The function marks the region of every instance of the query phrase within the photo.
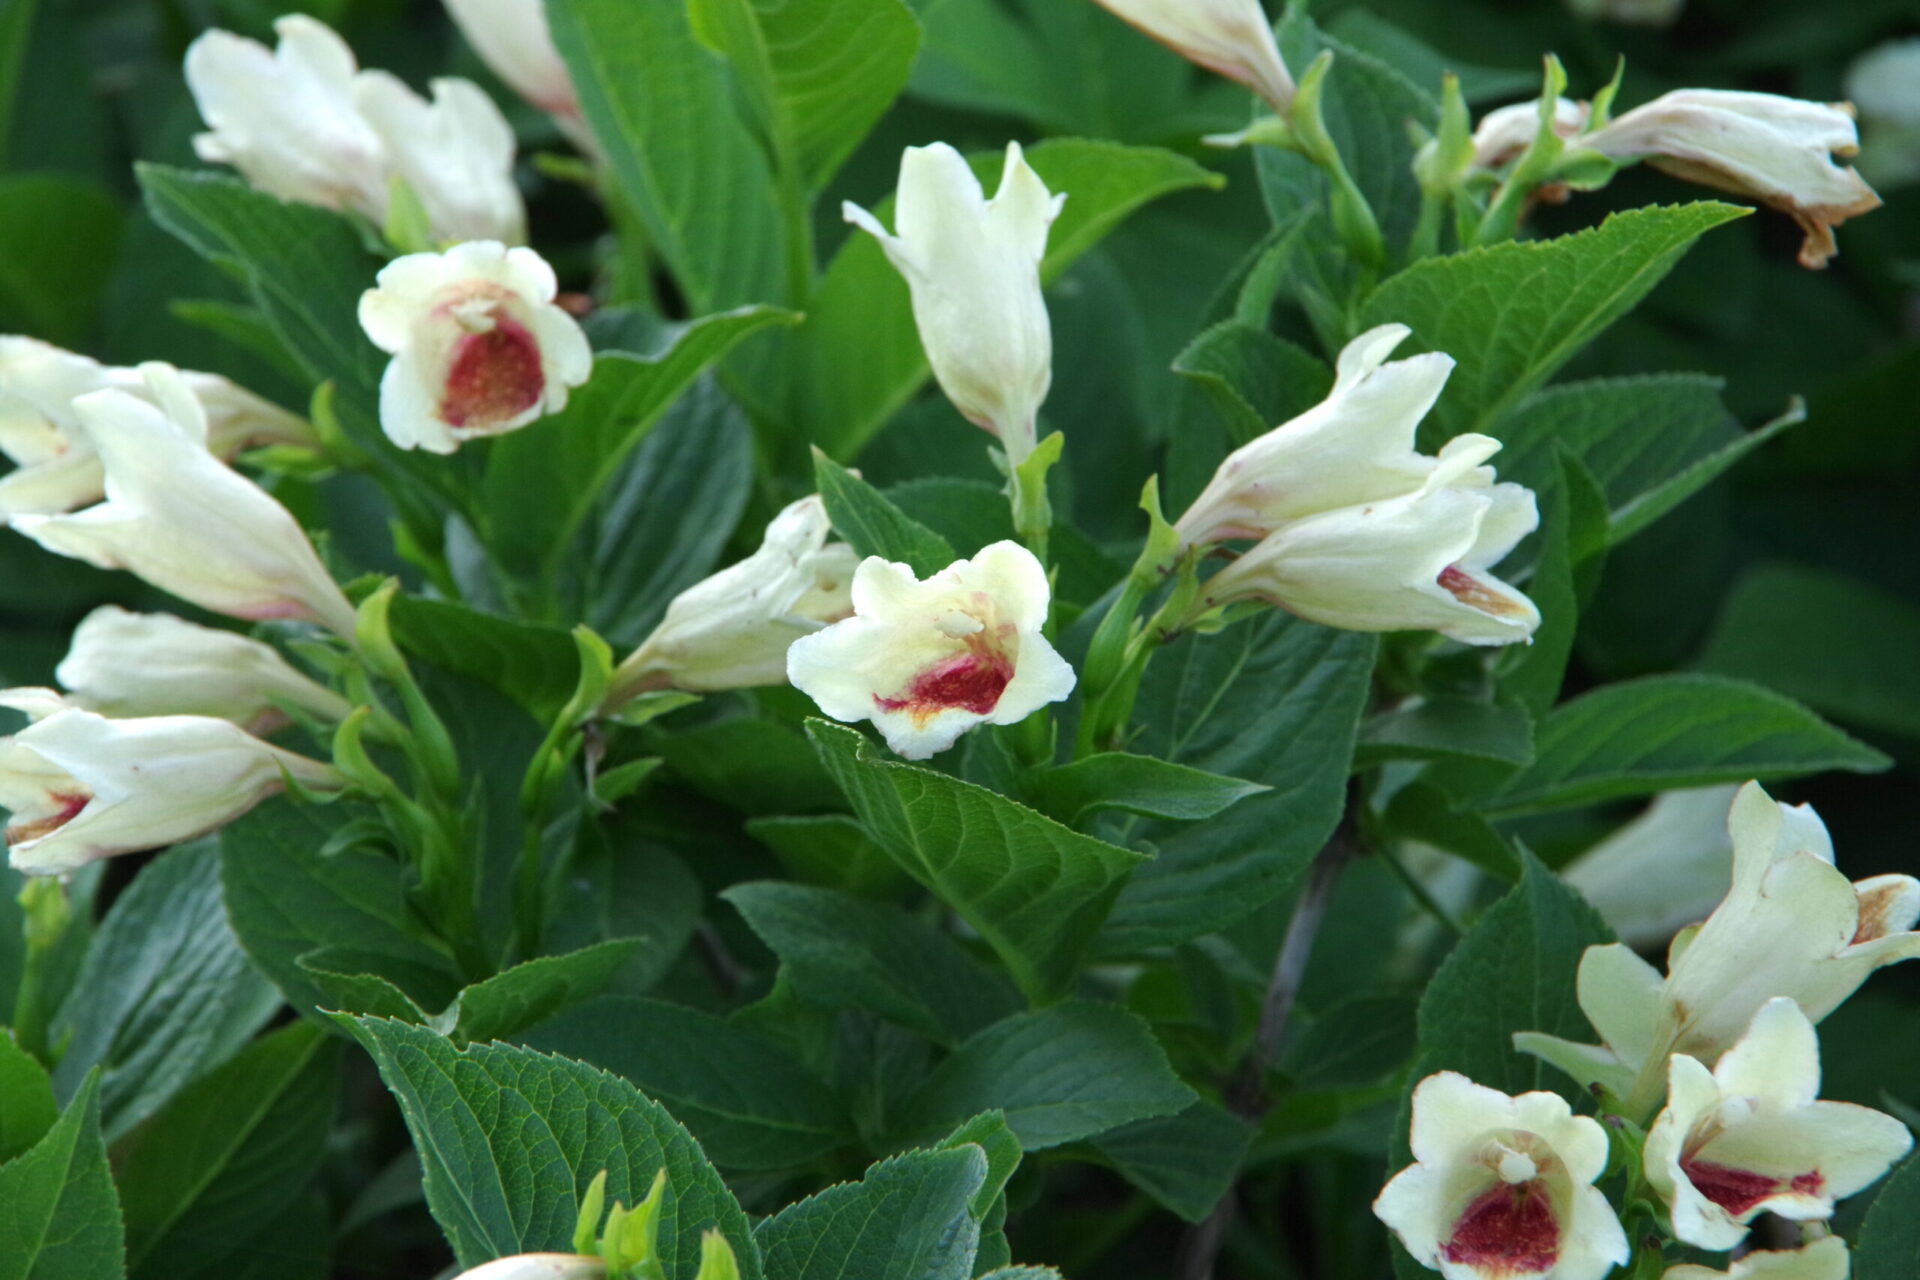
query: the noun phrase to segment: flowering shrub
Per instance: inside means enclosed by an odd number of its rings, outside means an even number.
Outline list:
[[[1911,264],[1893,261],[1919,117],[1890,6],[1818,21],[1776,5],[1290,6],[1224,0],[448,0],[447,12],[170,10],[161,25],[15,1],[0,16],[0,225],[14,232],[0,286],[0,503],[17,617],[0,654],[7,867],[0,903],[0,1276],[31,1280],[463,1275],[468,1280],[905,1280],[1444,1276],[1451,1280],[1876,1280],[1920,1267],[1911,981],[1920,893],[1895,756],[1919,738],[1909,557],[1882,554],[1911,507]],[[103,92],[126,134],[50,162],[38,138]],[[81,34],[109,60],[93,84],[55,82]]]

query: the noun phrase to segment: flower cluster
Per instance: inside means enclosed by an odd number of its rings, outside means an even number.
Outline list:
[[[1913,1145],[1902,1122],[1862,1106],[1819,1100],[1821,1073],[1815,1023],[1836,1008],[1878,966],[1920,956],[1920,881],[1896,874],[1851,884],[1836,868],[1826,831],[1812,810],[1777,804],[1755,783],[1736,796],[1731,815],[1733,886],[1709,918],[1676,937],[1664,977],[1622,945],[1589,948],[1579,969],[1578,1000],[1605,1044],[1585,1047],[1531,1032],[1515,1035],[1516,1047],[1542,1056],[1596,1092],[1628,1147],[1628,1180],[1658,1202],[1670,1238],[1706,1251],[1734,1250],[1762,1212],[1805,1223],[1825,1220],[1838,1202],[1875,1182]],[[1611,1205],[1592,1185],[1606,1166],[1606,1132],[1594,1121],[1570,1117],[1558,1095],[1537,1092],[1512,1099],[1445,1072],[1414,1091],[1413,1166],[1391,1181],[1374,1208],[1418,1260],[1454,1280],[1535,1275],[1561,1280],[1595,1280],[1628,1257],[1626,1241]],[[1752,1254],[1734,1263],[1729,1276],[1841,1277],[1846,1271],[1845,1245],[1830,1238],[1812,1238],[1801,1250]],[[1705,1280],[1719,1274],[1690,1263],[1667,1271],[1668,1280]],[[1635,1126],[1658,1108],[1641,1139]]]

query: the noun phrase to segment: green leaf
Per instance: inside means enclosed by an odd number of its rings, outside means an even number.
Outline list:
[[[580,1200],[597,1174],[607,1171],[607,1201],[634,1204],[644,1197],[657,1171],[665,1168],[670,1189],[660,1214],[660,1253],[669,1276],[691,1275],[697,1269],[702,1231],[718,1228],[734,1248],[744,1280],[759,1280],[761,1268],[744,1213],[685,1128],[624,1080],[591,1066],[516,1046],[478,1045],[461,1050],[428,1029],[375,1019],[342,1019],[369,1052],[398,1099],[422,1159],[428,1203],[464,1268],[511,1253],[570,1250]]]
[[[861,1182],[837,1185],[789,1207],[761,1223],[755,1232],[770,1280],[969,1280],[980,1229],[970,1211],[970,1202],[987,1178],[987,1158],[982,1148],[969,1144],[951,1150],[911,1151],[869,1167]]]
[[[732,60],[759,122],[776,142],[776,154],[789,157],[806,189],[819,190],[876,123],[905,85],[920,44],[920,26],[912,11],[898,0],[793,0],[771,5],[753,0],[691,0],[689,7],[697,36]]]
[[[1270,789],[1265,784],[1217,775],[1153,757],[1111,751],[1037,771],[1028,778],[1032,797],[1041,809],[1076,827],[1090,813],[1113,810],[1168,820],[1195,821],[1213,817],[1246,798]]]
[[[894,1127],[904,1136],[944,1129],[982,1111],[999,1110],[1028,1151],[1091,1137],[1137,1120],[1179,1112],[1194,1103],[1196,1094],[1175,1076],[1151,1031],[1138,1016],[1112,1005],[1072,1001],[1035,1012],[1014,1015],[975,1035],[935,1068],[901,1108]]]
[[[690,787],[722,804],[753,815],[784,815],[837,806],[830,780],[807,740],[786,726],[766,719],[741,716],[692,728],[657,734],[649,744]]]
[[[279,991],[251,966],[227,920],[220,882],[220,854],[217,842],[201,841],[177,848],[148,864],[114,904],[94,940],[76,982],[87,998],[66,1001],[53,1025],[53,1042],[67,1044],[53,1078],[57,1092],[70,1098],[96,1066],[101,1069],[99,1103],[104,1136],[113,1142],[147,1118],[189,1081],[239,1051],[281,1006]]]
[[[1670,789],[1805,775],[1835,768],[1870,773],[1890,766],[1889,758],[1841,732],[1791,700],[1746,682],[1704,675],[1652,676],[1603,687],[1559,707],[1539,725],[1534,763],[1477,803],[1478,808],[1503,816],[1565,808]]]
[[[959,557],[945,539],[909,517],[866,482],[816,449],[813,454],[816,487],[822,498],[835,529],[862,557],[876,555],[906,564],[922,579],[952,565]]]
[[[705,1011],[648,999],[608,996],[559,1015],[523,1038],[532,1047],[566,1055],[617,1073],[663,1104],[691,1130],[716,1165],[753,1171],[791,1168],[812,1162],[852,1139],[851,1127],[839,1097],[775,1040]]]
[[[1461,757],[1525,766],[1533,756],[1532,719],[1523,708],[1490,704],[1468,698],[1442,695],[1414,706],[1375,717],[1362,726],[1354,757],[1356,766],[1368,766],[1396,759],[1429,760]]]
[[[0,242],[11,247],[0,259],[0,328],[32,334],[68,347],[83,346],[116,261],[124,218],[112,196],[98,184],[63,175],[24,174],[0,177]],[[5,66],[10,53],[0,35],[0,144],[5,143],[4,119],[8,105]],[[0,33],[7,27],[10,13],[0,17]],[[27,10],[32,6],[16,1],[9,7]]]
[[[1149,836],[1158,854],[1127,885],[1100,939],[1103,954],[1128,955],[1222,929],[1280,895],[1325,843],[1344,809],[1354,734],[1371,685],[1375,638],[1295,620],[1276,610],[1214,636],[1188,636],[1162,650],[1148,670],[1137,706],[1135,751],[1271,787],[1205,824],[1154,830]]]
[[[1852,1275],[1855,1280],[1904,1280],[1920,1272],[1920,1159],[1908,1158],[1878,1192],[1861,1225],[1852,1254]]]
[[[1631,538],[1708,485],[1740,461],[1780,434],[1805,420],[1805,408],[1797,403],[1780,416],[1756,430],[1741,435],[1717,450],[1700,458],[1637,497],[1614,515],[1610,530],[1610,540],[1617,544]]]
[[[1405,1068],[1416,1047],[1416,1004],[1404,996],[1361,996],[1343,1001],[1307,1020],[1289,1042],[1280,1065],[1299,1089],[1350,1088],[1377,1084]]]
[[[54,1125],[59,1114],[49,1077],[38,1061],[19,1047],[11,1033],[0,1031],[0,1166],[10,1161],[38,1143]]]
[[[668,267],[696,315],[756,302],[784,301],[782,242],[774,180],[766,155],[738,115],[727,64],[695,39],[685,3],[620,0],[552,0],[546,11],[556,47],[568,65],[586,119],[604,153],[615,194],[645,226],[647,241]]]
[[[1421,347],[1450,354],[1458,363],[1432,419],[1448,436],[1472,430],[1498,435],[1502,419],[1659,282],[1702,233],[1751,211],[1709,200],[1684,206],[1647,208],[1613,214],[1598,227],[1549,240],[1510,243],[1424,260],[1382,283],[1362,306],[1360,328],[1394,321],[1409,325]]]
[[[1029,999],[1042,999],[1064,989],[1124,881],[1143,856],[1076,833],[993,792],[923,768],[889,762],[858,732],[815,719],[806,726],[821,759],[872,836],[906,871],[965,918],[995,950]]]
[[[1752,681],[1803,702],[1820,712],[1863,727],[1920,738],[1920,670],[1913,658],[1920,650],[1920,610],[1906,600],[1847,576],[1778,562],[1755,565],[1735,583],[1697,663],[1703,671]]]
[[[1571,452],[1559,451],[1557,469],[1541,493],[1544,516],[1540,554],[1527,590],[1541,612],[1542,623],[1527,646],[1515,646],[1497,665],[1500,698],[1525,708],[1536,724],[1550,713],[1563,685],[1587,594],[1581,587],[1591,583],[1606,543],[1605,499],[1590,471]]]
[[[1216,1103],[1202,1099],[1177,1114],[1132,1122],[1098,1137],[1091,1145],[1126,1179],[1187,1222],[1202,1222],[1231,1187],[1254,1137],[1253,1128]]]
[[[306,1190],[324,1157],[338,1083],[339,1043],[314,1024],[299,1023],[275,1032],[182,1092],[135,1138],[120,1165],[118,1181],[125,1208],[128,1254],[135,1277],[183,1277],[213,1272],[259,1230],[288,1210]]]
[[[229,919],[246,953],[297,1009],[307,1013],[326,1002],[324,993],[298,959],[323,948],[358,954],[424,1008],[442,1008],[460,988],[448,959],[418,939],[403,872],[397,862],[361,849],[325,850],[339,818],[331,811],[273,800],[221,831],[222,882]]]
[[[978,549],[996,541],[1016,538],[1004,489],[986,481],[931,475],[887,487],[884,495],[906,514],[936,532],[956,547]],[[1125,574],[1127,568],[1079,530],[1056,519],[1051,535],[1056,601],[1089,605]]]
[[[963,1123],[937,1145],[940,1150],[954,1149],[970,1144],[978,1147],[987,1156],[987,1176],[970,1203],[974,1218],[984,1220],[994,1211],[996,1202],[1003,1200],[1007,1185],[1023,1159],[1024,1153],[1017,1136],[1007,1124],[1003,1112],[989,1111],[975,1116]]]
[[[598,353],[590,381],[571,392],[565,410],[487,445],[484,506],[486,542],[507,565],[552,572],[568,556],[576,538],[631,455],[674,402],[706,368],[749,335],[773,325],[794,325],[801,317],[773,306],[744,306],[666,329],[657,347],[645,353],[614,351]],[[658,503],[659,490],[645,496]]]
[[[452,1004],[429,1024],[461,1043],[505,1039],[596,996],[644,944],[639,938],[615,939],[568,954],[540,957],[521,963],[461,991]]]
[[[31,1149],[0,1167],[0,1280],[121,1280],[125,1276],[121,1213],[98,1124],[98,1094],[93,1080],[85,1082],[62,1116]]]
[[[1333,386],[1333,375],[1326,365],[1307,351],[1252,324],[1229,319],[1203,332],[1177,357],[1172,368],[1205,391],[1220,414],[1234,446],[1244,445],[1323,400]]]
[[[852,817],[842,814],[807,816],[780,816],[751,819],[745,825],[748,834],[771,849],[795,881],[885,901],[898,898],[911,881]]]
[[[853,233],[834,256],[807,309],[809,320],[755,385],[756,398],[778,408],[772,414],[794,445],[812,442],[836,459],[850,459],[921,386],[929,372],[912,316],[907,286],[871,236]],[[1070,195],[1052,230],[1041,276],[1049,282],[1141,205],[1178,191],[1221,185],[1218,176],[1172,152],[1080,139],[1051,139],[1028,149],[1026,158],[1052,191]],[[972,157],[972,163],[989,184],[996,183],[1003,157],[994,153]],[[874,210],[884,219],[891,216],[889,203]]]
[[[403,651],[445,671],[479,681],[517,701],[537,719],[551,718],[572,695],[578,680],[579,662],[573,637],[562,628],[504,618],[448,601],[402,594],[394,599],[390,617],[394,639]]]
[[[828,1008],[865,1008],[940,1043],[952,1046],[1019,1009],[1018,996],[1004,978],[977,962],[955,940],[908,912],[827,890],[776,882],[736,885],[722,893],[781,961],[783,974],[802,997]]]
[[[0,10],[0,165],[9,161],[8,146],[12,131],[16,101],[37,5],[35,0],[9,0]]]

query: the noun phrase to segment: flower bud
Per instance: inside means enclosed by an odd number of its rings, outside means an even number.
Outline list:
[[[541,0],[446,0],[446,8],[465,38],[489,69],[533,106],[556,117],[578,121],[580,114],[579,103],[566,66],[555,47]]]
[[[1296,88],[1279,52],[1271,28],[1258,0],[1098,0],[1109,11],[1192,62],[1251,88],[1269,103],[1280,116],[1286,117]]]
[[[493,240],[459,244],[443,254],[421,253],[398,258],[378,273],[377,286],[361,295],[358,319],[371,341],[393,356],[381,381],[380,424],[396,445],[450,455],[467,438],[504,434],[564,408],[571,387],[584,383],[592,372],[592,351],[578,323],[553,303],[558,287],[552,268],[531,248],[509,248]]]
[[[550,1253],[528,1253],[499,1258],[461,1273],[455,1280],[602,1280],[608,1274],[604,1259],[582,1255]]]
[[[166,716],[116,720],[73,708],[59,710],[0,742],[0,805],[11,811],[5,832],[13,869],[29,875],[61,874],[113,855],[166,846],[203,835],[241,816],[263,799],[281,790],[288,775],[314,787],[337,787],[343,781],[330,766],[272,746],[224,720],[198,716]]]
[[[851,583],[859,558],[846,544],[826,544],[831,526],[821,498],[813,494],[786,507],[769,525],[756,553],[683,591],[668,605],[662,622],[616,671],[602,710],[610,711],[639,692],[668,688],[702,692],[785,683],[787,676],[787,649],[797,639],[851,614]]]
[[[1661,1280],[1849,1280],[1850,1260],[1846,1242],[1838,1236],[1827,1236],[1793,1250],[1753,1250],[1732,1261],[1725,1273],[1700,1264],[1683,1264],[1667,1268]]]
[[[72,514],[17,516],[12,525],[47,549],[106,568],[127,569],[160,588],[213,611],[249,619],[299,619],[322,623],[346,637],[353,634],[354,611],[325,569],[295,517],[257,485],[224,465],[208,449],[207,416],[176,370],[160,363],[141,365],[151,402],[117,390],[91,392],[72,402],[79,426],[104,466],[106,501]]]
[[[1411,1146],[1417,1163],[1395,1175],[1372,1205],[1375,1214],[1397,1234],[1414,1260],[1452,1280],[1508,1280],[1522,1275],[1564,1280],[1597,1280],[1630,1256],[1626,1234],[1605,1195],[1592,1185],[1607,1166],[1608,1138],[1596,1120],[1573,1115],[1565,1100],[1549,1092],[1529,1092],[1513,1098],[1453,1072],[1442,1072],[1422,1080],[1412,1097]]]
[[[1730,1250],[1744,1239],[1748,1224],[1763,1211],[1797,1221],[1829,1218],[1837,1201],[1877,1181],[1912,1145],[1912,1136],[1900,1120],[1858,1105],[1817,1100],[1820,1084],[1819,1047],[1812,1023],[1791,998],[1780,996],[1761,1006],[1744,1035],[1711,1070],[1690,1055],[1674,1054],[1669,1065],[1668,1102],[1647,1133],[1643,1165],[1648,1183],[1670,1207],[1674,1234],[1681,1241],[1707,1249]]]
[[[1858,135],[1851,108],[1752,92],[1688,89],[1671,92],[1628,112],[1580,139],[1582,144],[1617,160],[1640,158],[1683,179],[1757,199],[1792,216],[1806,234],[1799,259],[1803,267],[1820,268],[1837,252],[1832,227],[1879,206],[1882,200],[1855,170],[1835,164],[1832,157],[1849,158],[1858,151]]]
[[[1726,832],[1726,813],[1737,787],[1725,786],[1667,792],[1657,797],[1640,816],[1588,848],[1562,870],[1561,877],[1599,911],[1619,940],[1640,950],[1666,946],[1678,930],[1702,919],[1725,896],[1730,878],[1732,846]]]
[[[1003,540],[920,581],[908,566],[871,556],[859,565],[852,582],[853,616],[793,642],[786,655],[789,680],[831,717],[847,722],[871,720],[893,750],[908,759],[923,759],[951,746],[963,732],[980,723],[1014,724],[1045,705],[1068,697],[1075,683],[1074,672],[1043,635],[1051,594],[1046,572],[1032,553],[1015,543]]]
[[[55,671],[72,704],[114,718],[191,715],[224,719],[255,733],[266,732],[287,722],[277,703],[285,702],[328,720],[340,720],[352,709],[345,699],[296,670],[273,647],[234,632],[200,626],[167,614],[136,614],[109,604],[93,611],[77,627],[68,653]]]
[[[439,241],[494,240],[517,244],[525,239],[525,208],[512,173],[517,144],[511,127],[491,98],[469,80],[439,77],[431,82],[432,102],[423,99],[401,81],[383,71],[363,71],[354,79],[354,102],[385,147],[389,175],[405,181],[422,203],[433,237]]]
[[[152,401],[139,370],[105,367],[90,359],[28,337],[0,336],[0,448],[15,464],[15,469],[0,479],[0,521],[16,515],[66,512],[99,501],[105,494],[103,465],[80,427],[71,402],[80,395],[110,388]],[[230,458],[246,447],[267,443],[313,445],[315,432],[304,420],[216,375],[182,370],[179,376],[199,402],[208,422],[208,448],[221,458]]]
[[[916,324],[934,374],[945,394],[963,416],[1000,438],[1010,464],[1017,467],[1035,448],[1037,415],[1051,384],[1051,332],[1039,275],[1049,229],[1066,197],[1052,195],[1025,161],[1018,143],[1009,143],[999,189],[989,201],[965,158],[945,143],[904,151],[894,212],[898,235],[890,234],[872,214],[849,203],[842,204],[844,218],[874,236],[909,285]]]

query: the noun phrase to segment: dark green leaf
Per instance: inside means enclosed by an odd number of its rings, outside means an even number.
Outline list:
[[[1399,996],[1364,996],[1346,1000],[1309,1019],[1288,1044],[1280,1065],[1300,1089],[1345,1088],[1376,1084],[1404,1068],[1416,1046],[1416,1002]]]
[[[1523,765],[1532,759],[1532,720],[1524,709],[1491,704],[1460,697],[1440,696],[1406,709],[1377,716],[1363,724],[1355,752],[1356,766],[1366,766],[1396,759],[1441,759],[1456,757]]]
[[[784,815],[837,806],[831,782],[806,740],[785,726],[772,721],[742,716],[656,736],[651,746],[688,785],[719,802],[753,815]]]
[[[837,1185],[789,1207],[760,1224],[755,1233],[769,1280],[969,1280],[980,1230],[968,1207],[987,1177],[987,1157],[981,1148],[967,1144],[951,1150],[911,1151],[870,1167],[861,1182]]]
[[[403,595],[396,598],[390,614],[394,639],[404,651],[446,671],[477,680],[515,699],[538,719],[553,715],[563,706],[577,685],[579,666],[576,646],[570,634],[562,629],[496,616],[448,601]]]
[[[464,1043],[504,1039],[593,998],[644,945],[640,939],[611,940],[570,954],[539,957],[522,963],[462,990],[453,1003],[432,1022],[436,1029]]]
[[[1194,821],[1213,817],[1244,799],[1270,789],[1263,784],[1218,775],[1153,757],[1111,751],[1038,771],[1028,779],[1031,797],[1040,808],[1072,826],[1094,812],[1113,810],[1162,819]]]
[[[627,1082],[594,1067],[516,1046],[478,1045],[461,1050],[428,1029],[383,1020],[342,1019],[368,1050],[398,1098],[423,1160],[428,1203],[464,1268],[518,1252],[570,1250],[580,1199],[599,1172],[607,1171],[606,1199],[632,1205],[645,1196],[658,1170],[665,1168],[671,1190],[660,1211],[660,1252],[669,1275],[686,1276],[697,1270],[701,1232],[718,1227],[734,1248],[743,1280],[759,1280],[761,1269],[745,1215],[687,1130]]]
[[[1254,1137],[1253,1129],[1217,1103],[1202,1099],[1178,1114],[1137,1121],[1110,1131],[1094,1140],[1093,1147],[1129,1181],[1188,1222],[1198,1222],[1206,1218],[1223,1195],[1229,1191]]]
[[[1323,400],[1333,385],[1333,376],[1324,363],[1301,348],[1254,325],[1231,319],[1202,332],[1176,359],[1173,368],[1204,390],[1219,412],[1235,447],[1243,445]]]
[[[814,454],[815,482],[837,533],[863,557],[876,555],[892,561],[906,563],[921,579],[946,568],[959,558],[944,538],[913,520],[866,482],[817,450]]]
[[[125,1274],[121,1211],[98,1125],[97,1090],[92,1080],[84,1083],[61,1117],[30,1150],[0,1167],[0,1280],[122,1280]]]
[[[1878,1191],[1859,1231],[1852,1257],[1853,1280],[1904,1280],[1920,1272],[1920,1159],[1909,1158]]]
[[[1641,494],[1615,513],[1610,528],[1610,540],[1615,543],[1623,542],[1640,532],[1712,482],[1754,451],[1805,419],[1804,407],[1797,405],[1759,429],[1740,435],[1715,451],[1700,458]]]
[[[0,328],[30,333],[62,345],[79,346],[84,342],[114,265],[122,229],[123,215],[111,195],[97,184],[61,175],[24,174],[0,177],[0,242],[11,247],[0,259]],[[0,15],[0,143],[3,139],[7,102],[5,30],[10,14]],[[25,10],[32,6],[16,1],[9,7]]]
[[[1064,989],[1128,874],[1143,856],[1081,835],[990,791],[923,768],[890,762],[855,731],[813,719],[807,729],[825,765],[874,839],[912,876],[962,915],[996,951],[1027,995],[1037,999]]]
[[[781,816],[752,819],[746,823],[747,833],[770,848],[796,881],[885,901],[898,898],[911,882],[905,874],[870,837],[856,820],[844,813],[812,816]]]
[[[35,1059],[19,1047],[10,1033],[0,1030],[0,1166],[38,1143],[54,1125],[59,1115],[48,1074]]]

